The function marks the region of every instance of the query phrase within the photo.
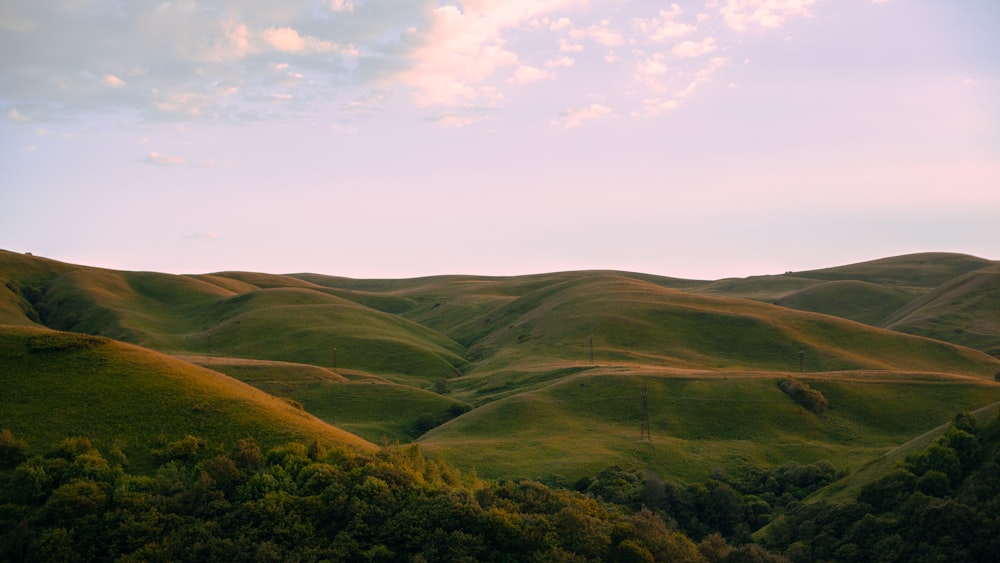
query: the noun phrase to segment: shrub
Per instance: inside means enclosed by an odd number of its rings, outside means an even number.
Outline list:
[[[9,429],[3,429],[0,433],[0,468],[11,467],[15,467],[27,457],[27,443],[23,440],[16,438]]]
[[[806,384],[793,378],[784,378],[779,381],[778,385],[781,390],[796,402],[814,414],[821,415],[827,411],[828,407],[828,402],[824,395],[817,390],[812,389]]]

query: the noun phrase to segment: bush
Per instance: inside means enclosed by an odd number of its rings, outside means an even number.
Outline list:
[[[0,433],[0,468],[15,467],[27,457],[27,443],[23,440],[16,438],[9,429],[3,429]]]
[[[828,402],[824,395],[817,390],[812,389],[806,384],[800,381],[790,378],[784,378],[778,382],[778,386],[782,391],[796,402],[814,414],[821,415],[825,413],[828,409]]]

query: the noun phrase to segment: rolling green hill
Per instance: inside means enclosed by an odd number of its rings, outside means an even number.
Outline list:
[[[923,373],[860,371],[811,374],[800,378],[829,399],[829,411],[819,416],[807,411],[783,394],[776,384],[783,375],[764,372],[691,372],[683,370],[648,370],[640,373],[629,369],[600,367],[492,402],[431,431],[420,442],[424,449],[459,467],[473,467],[484,477],[532,476],[567,485],[610,466],[654,468],[659,473],[693,481],[704,479],[712,469],[733,470],[746,463],[772,467],[790,461],[809,463],[827,459],[842,469],[855,469],[897,445],[964,410],[971,410],[1000,398],[1000,385],[984,380]],[[646,387],[651,443],[640,442],[642,387]]]
[[[223,443],[232,446],[237,440],[252,436],[262,445],[274,445],[291,440],[313,441],[372,450],[373,444],[328,424],[284,401],[222,374],[146,349],[100,337],[9,325],[0,327],[0,425],[31,444],[46,445],[74,436],[87,436],[103,449],[118,452],[127,457],[155,443],[167,444],[190,434],[217,445]]]
[[[1000,400],[1000,360],[988,354],[999,339],[995,262],[961,255],[918,254],[823,270],[710,282],[613,271],[562,272],[515,277],[439,276],[406,280],[356,280],[325,275],[230,272],[184,276],[83,267],[0,251],[0,322],[8,327],[47,327],[107,337],[167,353],[210,369],[179,363],[189,379],[231,377],[263,390],[282,413],[301,407],[318,418],[377,443],[416,440],[431,454],[484,475],[572,480],[615,464],[697,479],[717,468],[745,462],[768,465],[825,460],[849,469],[950,419],[953,414]],[[805,411],[780,391],[778,381],[793,375],[827,397],[830,410],[818,415]],[[639,442],[639,389],[647,386],[653,446]],[[38,358],[24,353],[17,368],[27,374]],[[225,422],[205,423],[208,432],[222,432]]]
[[[995,265],[967,273],[945,283],[901,308],[881,323],[885,328],[945,340],[982,350],[1000,358],[1000,266]]]

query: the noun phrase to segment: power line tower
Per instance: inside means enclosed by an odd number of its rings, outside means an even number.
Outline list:
[[[640,441],[647,443],[652,443],[650,430],[650,426],[648,408],[648,389],[646,384],[644,382],[641,392],[641,432]]]

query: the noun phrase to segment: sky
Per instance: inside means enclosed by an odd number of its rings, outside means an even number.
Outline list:
[[[5,0],[0,5],[0,248],[88,266],[189,274],[233,270],[279,273],[310,272],[359,278],[401,278],[443,274],[511,275],[585,269],[624,270],[695,279],[720,279],[826,267],[915,252],[948,251],[1000,260],[1000,8],[995,0],[712,0],[661,2],[618,0],[127,0]]]

